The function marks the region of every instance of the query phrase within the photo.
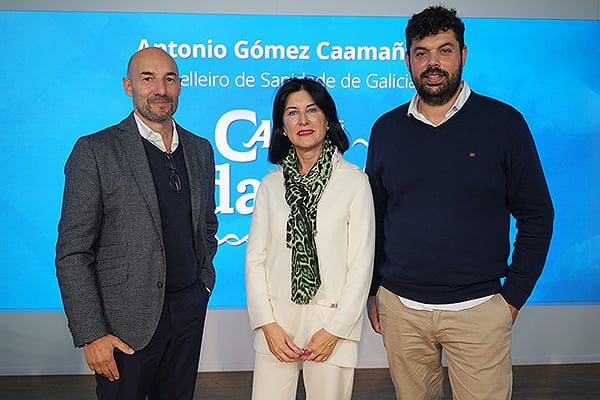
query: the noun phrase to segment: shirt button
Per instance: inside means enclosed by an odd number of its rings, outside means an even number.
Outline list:
[[[157,283],[157,287],[160,288],[164,287],[163,286],[163,282],[162,281],[158,281]]]

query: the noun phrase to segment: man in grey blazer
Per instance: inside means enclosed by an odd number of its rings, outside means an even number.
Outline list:
[[[133,100],[134,111],[119,124],[78,140],[65,166],[65,186],[56,257],[57,275],[65,310],[75,346],[83,348],[88,365],[96,374],[98,399],[192,399],[194,390],[207,303],[216,278],[212,262],[217,246],[215,235],[217,228],[214,195],[214,153],[209,142],[183,129],[172,118],[177,108],[181,85],[176,63],[164,50],[148,47],[131,56],[123,84],[125,91]]]

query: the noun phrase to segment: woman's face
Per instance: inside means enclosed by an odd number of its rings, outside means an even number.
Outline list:
[[[317,106],[309,93],[304,90],[291,93],[288,97],[285,106],[283,120],[283,124],[284,132],[295,147],[298,153],[307,152],[321,152],[323,147],[327,129],[327,120],[322,110]]]

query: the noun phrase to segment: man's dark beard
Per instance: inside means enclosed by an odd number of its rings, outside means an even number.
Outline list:
[[[451,100],[452,98],[459,90],[462,78],[462,65],[460,65],[456,73],[452,75],[450,75],[445,71],[438,68],[429,68],[421,74],[417,80],[413,80],[418,94],[423,102],[429,105],[436,106],[445,104]],[[446,77],[446,81],[436,87],[428,86],[423,83],[425,75],[435,73],[440,74]]]

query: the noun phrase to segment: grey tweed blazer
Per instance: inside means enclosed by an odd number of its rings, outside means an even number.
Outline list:
[[[144,348],[154,334],[161,312],[165,293],[166,265],[158,201],[146,153],[132,113],[119,124],[78,140],[65,166],[65,184],[62,213],[58,228],[56,264],[57,276],[64,306],[75,346],[80,346],[109,333],[118,337],[136,350]],[[217,248],[216,237],[217,223],[214,198],[215,172],[213,151],[209,142],[176,125],[184,155],[191,189],[191,204],[199,279],[211,292],[215,281],[215,271],[212,262]]]

